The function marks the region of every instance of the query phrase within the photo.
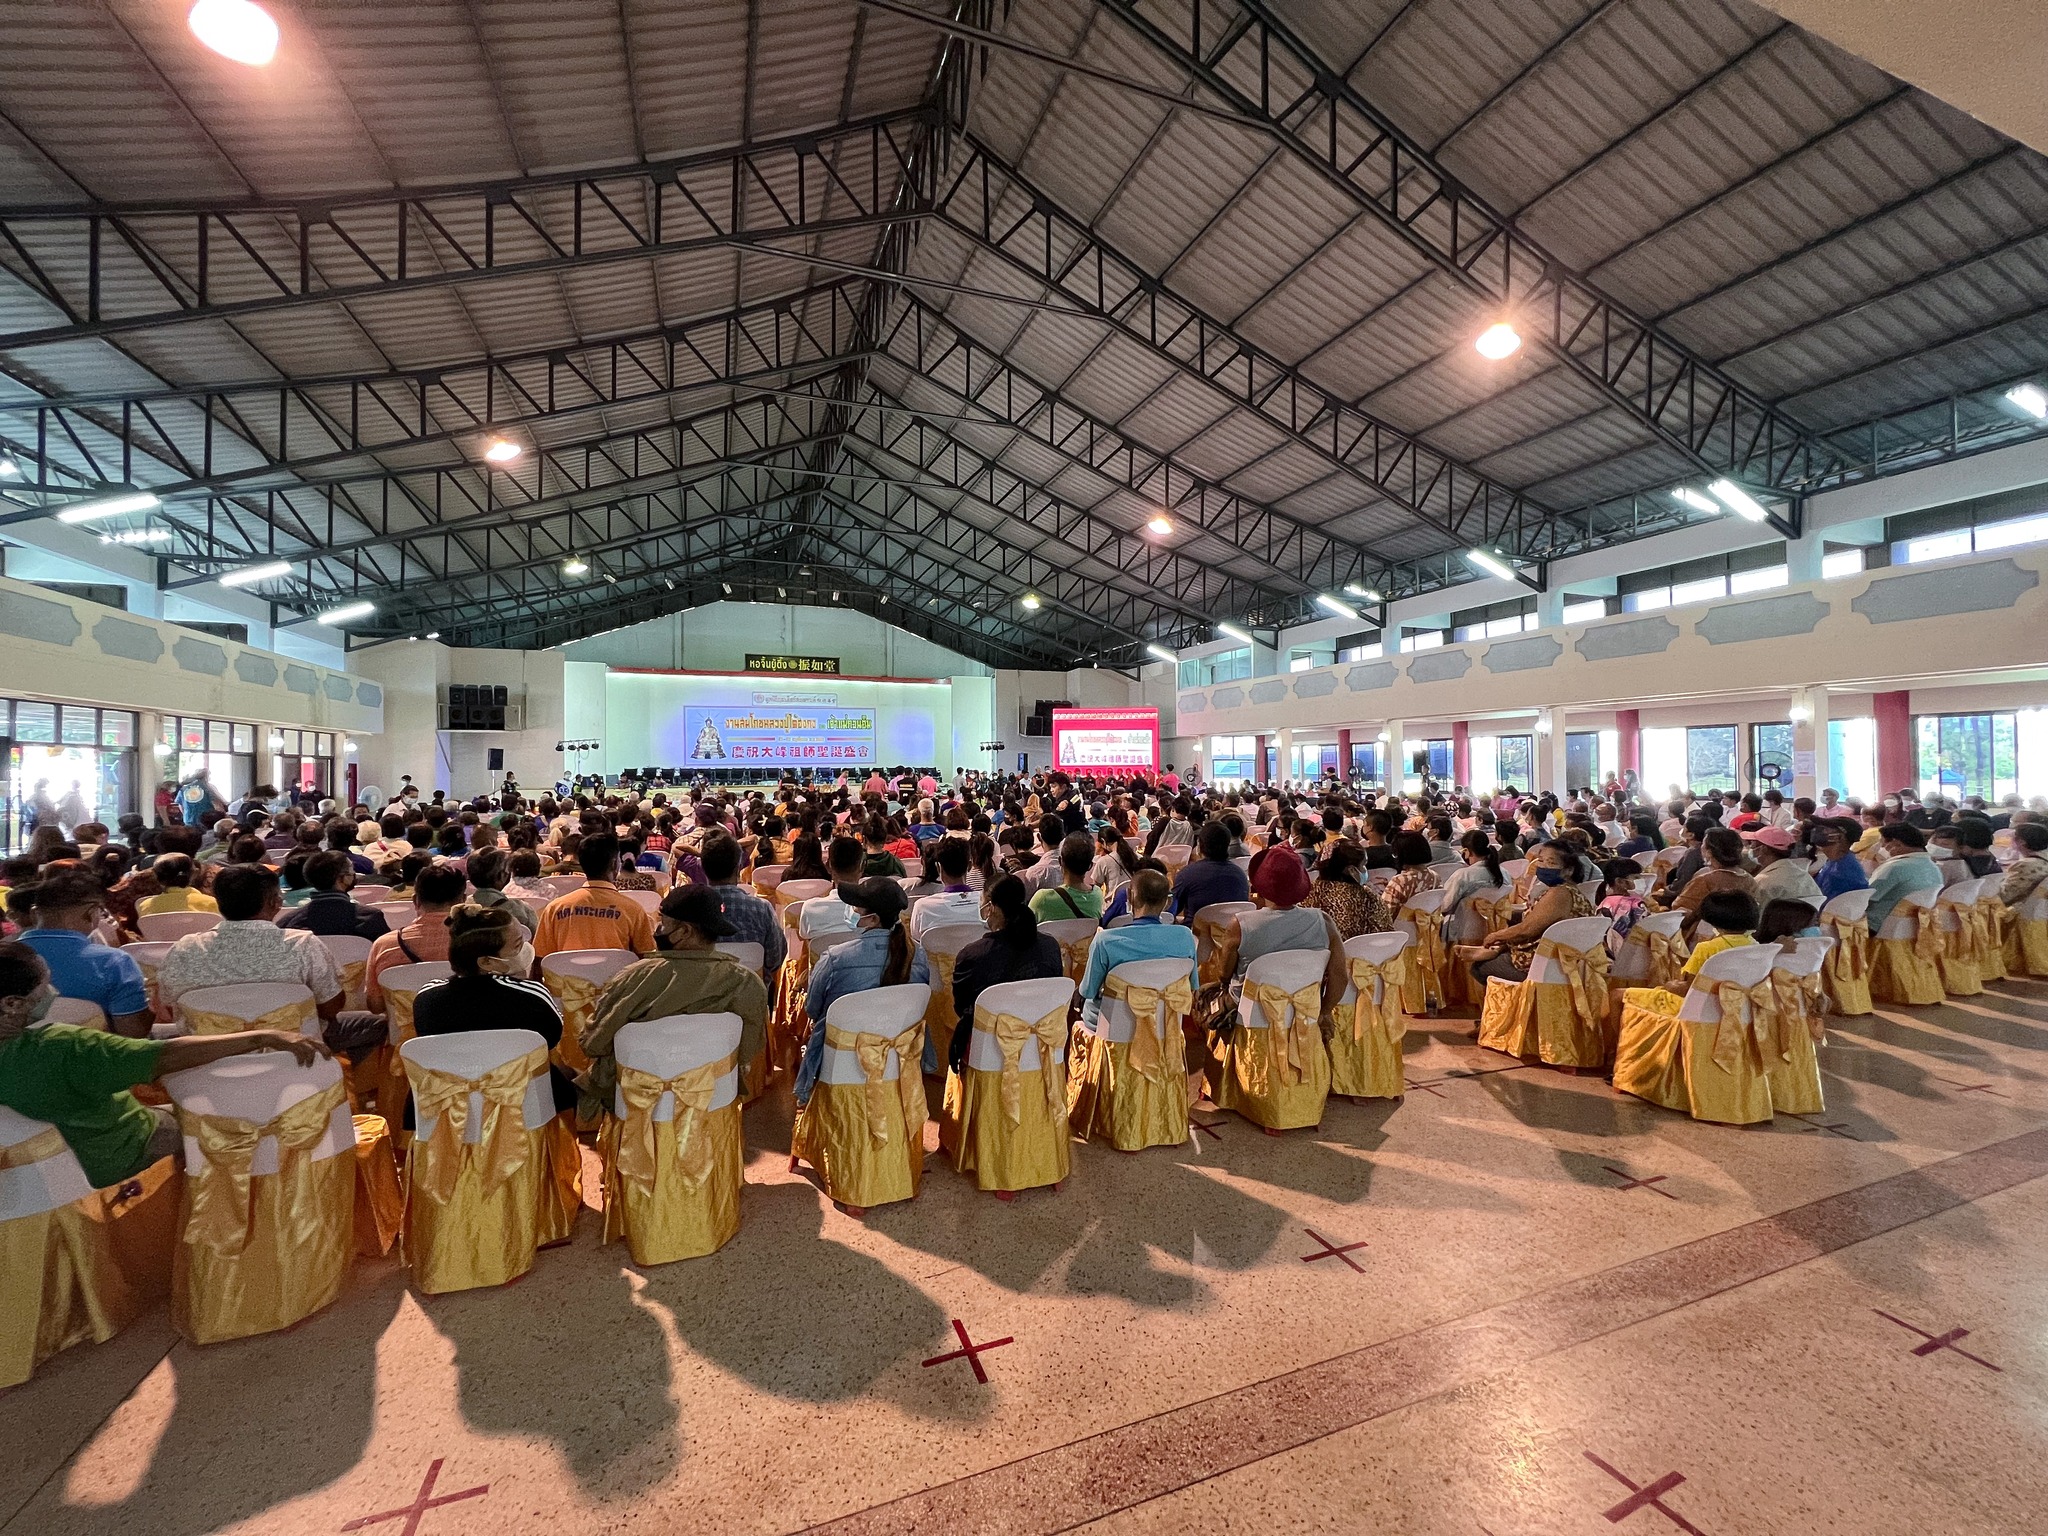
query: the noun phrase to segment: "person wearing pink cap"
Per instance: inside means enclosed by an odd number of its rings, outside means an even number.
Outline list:
[[[1753,893],[1761,908],[1774,900],[1789,900],[1805,903],[1817,912],[1826,900],[1804,861],[1792,856],[1797,843],[1793,833],[1780,827],[1766,825],[1745,831],[1740,835],[1748,845],[1756,868]]]

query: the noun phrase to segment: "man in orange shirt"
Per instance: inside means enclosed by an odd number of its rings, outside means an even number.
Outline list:
[[[395,966],[447,959],[449,951],[448,921],[452,908],[464,899],[468,883],[463,873],[449,864],[433,863],[420,872],[414,888],[415,919],[394,932],[388,932],[375,939],[365,967],[367,1003],[372,1011],[383,1011],[384,1001],[379,979],[381,973]]]
[[[620,852],[619,840],[608,833],[584,838],[577,857],[587,882],[584,888],[554,899],[542,910],[534,943],[536,957],[578,949],[626,949],[645,956],[655,951],[652,917],[647,910],[620,892],[612,882]]]

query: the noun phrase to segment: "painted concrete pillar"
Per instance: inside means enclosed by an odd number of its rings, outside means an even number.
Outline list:
[[[1455,784],[1469,787],[1471,782],[1470,743],[1469,722],[1457,721],[1452,724],[1452,779]]]
[[[1914,750],[1910,690],[1873,693],[1873,711],[1877,741],[1878,791],[1880,796],[1906,788],[1917,788],[1916,754]]]
[[[1617,771],[1632,771],[1640,775],[1640,712],[1634,709],[1616,710],[1615,719],[1619,763]]]

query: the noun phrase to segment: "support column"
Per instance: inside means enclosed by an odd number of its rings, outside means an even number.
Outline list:
[[[1536,595],[1536,614],[1539,629],[1553,629],[1561,626],[1565,593],[1562,586],[1555,586]]]
[[[1255,761],[1253,777],[1255,782],[1270,782],[1274,776],[1269,772],[1268,761],[1268,737],[1259,733],[1255,738]]]
[[[1566,717],[1563,708],[1550,707],[1537,710],[1535,750],[1538,791],[1549,791],[1562,802],[1568,791],[1567,778]]]
[[[1788,580],[1794,585],[1819,581],[1822,577],[1822,564],[1826,543],[1818,531],[1808,533],[1800,539],[1786,541]]]
[[[1401,793],[1407,770],[1404,753],[1405,721],[1397,719],[1386,721],[1382,727],[1380,763],[1385,791],[1396,794]]]
[[[1292,728],[1283,728],[1277,733],[1276,744],[1276,768],[1275,777],[1284,781],[1294,776],[1292,759],[1293,733]]]
[[[1634,709],[1616,710],[1615,719],[1619,763],[1617,772],[1635,772],[1640,778],[1640,712]]]
[[[1349,784],[1352,773],[1352,731],[1348,728],[1341,727],[1337,730],[1338,766],[1338,775],[1340,783]]]
[[[1789,710],[1793,729],[1793,770],[1791,794],[1795,797],[1807,797],[1818,801],[1820,790],[1830,783],[1832,768],[1829,756],[1829,698],[1824,686],[1812,685],[1794,692]]]
[[[1452,778],[1455,785],[1469,788],[1471,783],[1470,738],[1469,722],[1457,721],[1452,724]]]
[[[1907,788],[1918,789],[1912,728],[1910,690],[1873,693],[1873,710],[1877,749],[1878,791],[1879,797]]]

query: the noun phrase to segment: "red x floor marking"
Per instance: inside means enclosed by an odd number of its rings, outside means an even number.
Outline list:
[[[1880,1316],[1918,1334],[1926,1341],[1911,1351],[1914,1355],[1924,1357],[1945,1349],[1956,1353],[1985,1367],[2002,1373],[2002,1368],[1971,1353],[1956,1347],[1956,1341],[1969,1335],[1970,1329],[1954,1327],[1938,1336],[1879,1309],[1873,1309]]]
[[[1801,1119],[1809,1130],[1837,1135],[1845,1139],[1861,1140],[1847,1129],[1848,1122],[1826,1123],[1817,1123],[1808,1117],[1795,1116],[1791,1118]]]
[[[1676,1196],[1654,1187],[1658,1184],[1666,1180],[1668,1176],[1652,1176],[1648,1178],[1636,1178],[1623,1171],[1607,1165],[1602,1165],[1605,1170],[1626,1181],[1618,1187],[1618,1191],[1625,1191],[1640,1187],[1647,1188],[1653,1193],[1675,1200]]]
[[[1339,1258],[1352,1270],[1361,1274],[1366,1273],[1363,1267],[1349,1257],[1350,1252],[1368,1246],[1365,1240],[1342,1245],[1332,1245],[1329,1240],[1309,1229],[1304,1228],[1305,1233],[1323,1246],[1322,1251],[1301,1256],[1301,1262],[1307,1263],[1334,1256]]]
[[[921,1365],[926,1368],[963,1358],[967,1360],[978,1382],[986,1384],[989,1378],[979,1358],[980,1353],[1015,1342],[1010,1336],[980,1344],[973,1343],[962,1321],[954,1319],[951,1324],[963,1348],[924,1360]]]
[[[445,1461],[437,1458],[431,1463],[414,1502],[408,1506],[352,1520],[340,1528],[344,1532],[351,1532],[402,1518],[405,1522],[398,1536],[414,1536],[426,1511],[449,1504],[487,1494],[490,1485],[483,1485],[448,1495],[434,1496],[433,1490]]]
[[[1204,1122],[1190,1118],[1191,1131],[1204,1132],[1214,1139],[1221,1139],[1220,1122]]]
[[[1428,1092],[1437,1097],[1441,1098],[1445,1097],[1438,1085],[1440,1080],[1420,1083],[1404,1079],[1405,1088],[1412,1090]]]
[[[1670,1472],[1649,1483],[1640,1485],[1592,1452],[1582,1452],[1586,1459],[1630,1490],[1630,1496],[1604,1513],[1604,1519],[1618,1524],[1642,1508],[1654,1509],[1674,1522],[1680,1530],[1692,1536],[1706,1536],[1698,1528],[1662,1502],[1663,1496],[1685,1482],[1682,1474]]]
[[[1949,1079],[1937,1078],[1936,1080],[1955,1088],[1962,1093],[1982,1092],[1994,1097],[2005,1098],[2010,1097],[1999,1091],[1990,1083],[1967,1085]]]

